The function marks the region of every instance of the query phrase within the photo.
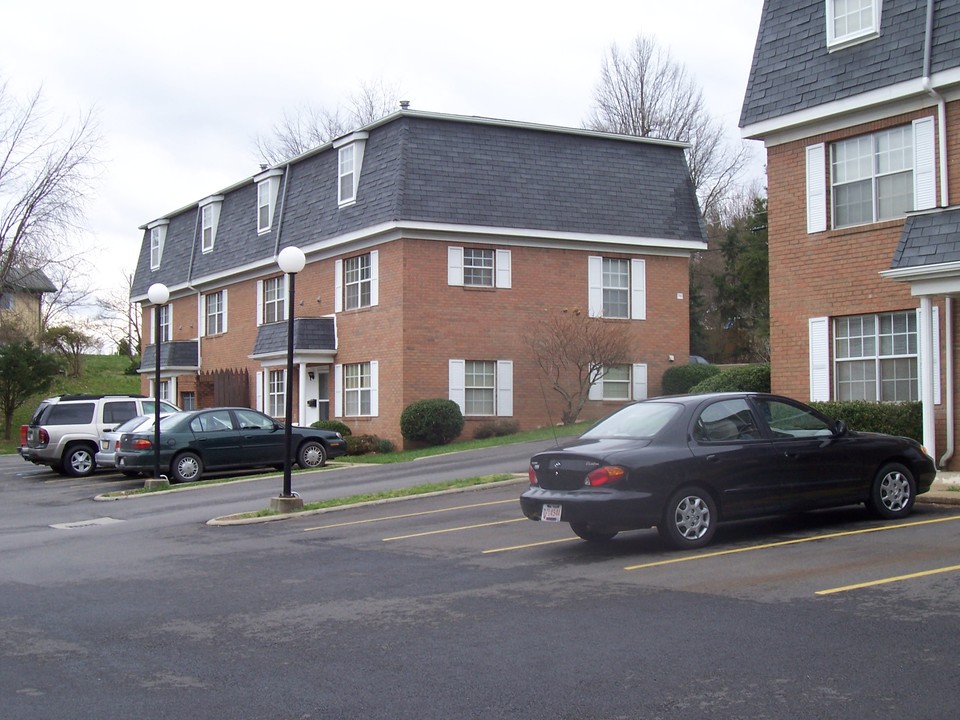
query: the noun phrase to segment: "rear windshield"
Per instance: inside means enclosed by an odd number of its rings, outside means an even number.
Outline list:
[[[653,403],[645,403],[641,402],[626,406],[598,423],[582,435],[583,438],[649,438],[655,436],[675,417],[681,412],[682,407],[677,404],[657,402]]]
[[[40,425],[76,425],[89,424],[93,422],[95,403],[91,402],[81,402],[77,403],[61,403],[48,405],[38,413]]]

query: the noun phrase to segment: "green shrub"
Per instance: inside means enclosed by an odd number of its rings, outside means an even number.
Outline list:
[[[460,435],[464,426],[464,419],[459,407],[453,400],[437,398],[422,400],[412,403],[403,410],[400,420],[401,433],[405,439],[415,442],[422,442],[431,445],[445,445]]]
[[[360,435],[353,435],[345,436],[347,451],[347,455],[353,456],[370,454],[378,451],[379,438],[374,435],[362,434]]]
[[[496,437],[501,437],[517,433],[519,429],[518,423],[511,420],[497,420],[482,423],[475,428],[473,434],[474,439],[486,439]]]
[[[343,422],[336,420],[320,420],[311,424],[309,427],[329,430],[340,433],[345,438],[352,434],[351,429]]]
[[[921,402],[881,403],[862,401],[824,401],[808,403],[814,408],[834,419],[843,420],[852,431],[877,432],[912,438],[922,443],[922,406]]]
[[[770,392],[770,366],[766,364],[757,364],[733,368],[723,371],[699,383],[689,390],[693,393],[712,392]]]
[[[720,368],[714,365],[702,364],[674,365],[664,372],[662,380],[662,392],[666,395],[684,394],[689,392],[692,387],[705,380],[721,372]]]
[[[378,438],[376,452],[380,454],[385,454],[394,452],[396,448],[393,442],[388,439],[382,438]]]

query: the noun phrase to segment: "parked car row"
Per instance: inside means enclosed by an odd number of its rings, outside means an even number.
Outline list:
[[[115,468],[127,476],[152,474],[155,462],[154,429],[156,406],[153,399],[132,395],[65,395],[42,400],[28,425],[21,427],[19,454],[28,462],[50,466],[56,472],[75,477],[88,476],[99,468]],[[237,407],[182,411],[173,405],[161,400],[160,457],[161,472],[175,482],[199,481],[206,472],[263,467],[283,468],[285,460],[285,427],[265,414],[249,408]],[[303,468],[323,467],[328,459],[346,454],[346,443],[340,434],[333,431],[293,426],[291,430],[293,461]]]

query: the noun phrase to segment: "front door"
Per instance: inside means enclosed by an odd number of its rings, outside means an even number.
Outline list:
[[[305,389],[305,408],[303,426],[309,426],[316,421],[329,419],[329,375],[327,369],[311,365],[307,370]]]

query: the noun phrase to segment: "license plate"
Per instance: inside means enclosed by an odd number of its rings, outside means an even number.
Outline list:
[[[544,504],[541,509],[541,520],[548,522],[560,522],[562,511],[562,505]]]

